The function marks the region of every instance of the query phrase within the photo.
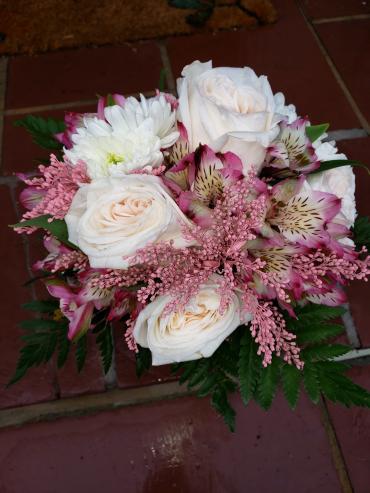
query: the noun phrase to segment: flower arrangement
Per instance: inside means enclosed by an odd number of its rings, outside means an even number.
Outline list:
[[[27,332],[12,384],[21,378],[29,368],[48,361],[56,351],[58,366],[65,364],[71,343],[75,344],[78,368],[82,368],[86,353],[86,331],[93,331],[102,354],[104,370],[109,371],[112,358],[112,322],[122,335],[120,340],[136,353],[138,374],[151,365],[168,364],[200,396],[210,395],[213,404],[233,430],[235,414],[228,400],[228,394],[239,390],[245,403],[254,398],[265,410],[270,406],[280,381],[291,408],[296,406],[302,381],[310,398],[316,403],[321,395],[346,405],[370,406],[370,394],[344,375],[347,365],[334,360],[352,348],[331,341],[343,331],[343,327],[331,321],[344,314],[345,284],[354,279],[366,280],[370,272],[369,242],[370,226],[366,218],[356,218],[354,165],[361,165],[338,153],[334,142],[326,141],[328,125],[312,125],[307,118],[298,117],[294,105],[286,105],[283,93],[273,94],[266,76],[258,77],[251,68],[212,68],[212,63],[195,62],[185,67],[178,82],[178,98],[158,90],[154,97],[138,99],[115,94],[99,98],[96,114],[66,113],[64,123],[30,116],[17,123],[30,131],[36,142],[53,151],[48,165],[41,164],[36,175],[18,175],[27,185],[19,197],[27,211],[15,228],[18,233],[44,232],[44,245],[49,254],[33,266],[53,299],[28,303],[24,308],[41,312],[43,316],[22,323]]]

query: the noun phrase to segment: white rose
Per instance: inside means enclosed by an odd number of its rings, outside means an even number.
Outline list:
[[[243,160],[245,174],[253,164],[258,169],[264,160],[266,149],[279,133],[278,123],[284,116],[276,114],[278,110],[289,118],[293,118],[294,107],[284,107],[284,96],[280,93],[274,97],[269,83],[266,76],[258,77],[251,68],[241,68],[221,67],[212,69],[212,61],[204,63],[196,61],[182,69],[183,78],[178,79],[179,117],[187,129],[191,152],[201,143],[209,145],[214,151],[232,151]]]
[[[349,228],[353,226],[356,216],[355,187],[355,176],[351,166],[343,166],[323,172],[308,175],[307,179],[304,185],[304,189],[309,191],[314,190],[333,194],[341,199],[341,209],[335,218],[335,222],[339,223]],[[347,159],[346,154],[338,154],[334,141],[324,143],[319,140],[313,144],[317,155],[320,161],[324,162],[330,160],[338,160]]]
[[[221,298],[217,291],[217,275],[212,280],[203,286],[195,297],[191,299],[183,311],[168,314],[164,314],[165,307],[170,300],[170,296],[160,296],[144,308],[140,313],[136,321],[133,332],[136,342],[142,346],[149,348],[152,354],[152,365],[159,365],[198,359],[211,356],[224,340],[242,323],[250,321],[250,316],[244,317],[241,321],[241,303],[235,294],[223,314],[219,312]]]
[[[102,178],[82,186],[75,195],[68,213],[65,218],[69,234],[69,240],[76,245],[88,256],[91,267],[98,268],[127,268],[129,257],[133,256],[137,250],[153,242],[173,240],[175,247],[184,247],[186,243],[181,234],[181,222],[190,222],[180,210],[163,185],[160,179],[154,176],[131,175],[120,178],[114,177]]]

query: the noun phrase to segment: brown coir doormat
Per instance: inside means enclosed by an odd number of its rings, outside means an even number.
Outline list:
[[[204,30],[216,30],[240,27],[253,27],[274,22],[276,18],[276,11],[270,0],[106,0],[0,0],[0,54],[34,53],[78,46],[111,44],[142,39],[156,38],[179,34],[187,34]]]

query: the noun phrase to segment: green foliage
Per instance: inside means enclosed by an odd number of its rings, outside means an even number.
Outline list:
[[[31,135],[33,139],[33,142],[43,148],[53,151],[57,151],[62,149],[63,145],[55,139],[54,135],[65,130],[65,125],[63,121],[55,120],[51,118],[46,119],[38,116],[29,115],[24,118],[16,121],[14,126],[22,127],[26,129]]]
[[[166,72],[165,68],[162,68],[160,72],[160,74],[158,86],[159,91],[163,92],[165,90],[166,82]]]
[[[332,169],[339,167],[348,166],[348,165],[365,169],[370,176],[370,171],[368,167],[366,165],[355,160],[350,160],[340,159],[338,160],[330,160],[322,162],[321,163],[320,167],[312,171],[310,174],[314,174]]]
[[[254,395],[262,366],[260,356],[257,355],[257,345],[253,340],[249,330],[246,327],[241,340],[238,365],[239,371],[240,390],[243,402],[247,404]]]
[[[136,375],[140,378],[145,372],[146,371],[150,369],[152,362],[151,353],[149,349],[145,348],[139,347],[139,352],[135,353],[136,363]]]
[[[34,311],[36,312],[53,314],[52,313],[59,308],[59,301],[54,299],[49,299],[51,300],[42,300],[38,301],[38,300],[28,302],[20,306],[25,310]]]
[[[284,394],[288,402],[289,406],[293,409],[295,409],[298,400],[300,388],[302,377],[302,372],[292,365],[284,364],[282,368],[281,377],[282,375],[282,385]]]
[[[81,372],[83,368],[85,363],[88,350],[88,347],[87,334],[85,334],[81,337],[80,337],[76,343],[75,356],[76,361],[77,369],[79,373]]]
[[[104,318],[101,322],[97,324],[93,330],[93,334],[97,334],[96,338],[96,342],[98,346],[100,353],[101,360],[103,365],[103,369],[105,374],[108,372],[111,366],[112,362],[114,345],[113,344],[112,327],[110,323]]]
[[[354,241],[356,245],[356,249],[359,250],[364,246],[366,247],[369,252],[370,248],[370,222],[369,217],[365,216],[357,217],[355,221],[354,228],[353,226]]]
[[[311,361],[328,360],[345,354],[351,350],[350,346],[346,346],[341,344],[323,344],[317,345],[309,346],[303,349],[301,353],[303,360],[307,362]]]
[[[323,124],[307,126],[305,130],[307,136],[311,142],[315,142],[318,139],[328,130],[329,126],[330,125],[326,123],[324,124]]]
[[[57,360],[58,363],[64,363],[69,349],[69,342],[67,338],[68,328],[68,324],[66,319],[58,321],[51,319],[33,319],[21,322],[21,327],[27,332],[21,337],[24,344],[21,349],[15,372],[8,384],[8,386],[18,382],[27,372],[30,368],[39,366],[48,362],[56,351],[58,355]]]
[[[272,362],[266,367],[262,369],[255,394],[255,398],[256,400],[264,410],[268,410],[271,405],[276,392],[280,376],[281,360],[273,356]]]
[[[68,231],[67,226],[64,220],[54,219],[51,221],[48,220],[52,217],[48,215],[43,215],[11,225],[12,228],[31,227],[41,228],[49,231],[52,235],[63,243],[67,245],[72,248],[77,248],[73,244],[68,241]]]

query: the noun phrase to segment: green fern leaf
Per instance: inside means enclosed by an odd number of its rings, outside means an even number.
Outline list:
[[[239,359],[239,376],[241,396],[245,405],[248,404],[254,393],[257,385],[261,369],[261,359],[257,353],[257,346],[253,340],[251,335],[248,329],[246,329],[241,340]]]
[[[219,387],[212,395],[211,401],[212,405],[216,410],[220,414],[221,414],[227,426],[229,427],[230,431],[235,432],[235,418],[236,414],[234,410],[231,406],[228,400],[227,395],[227,391]]]
[[[297,369],[294,365],[284,364],[282,368],[282,381],[283,391],[286,398],[291,408],[295,409],[298,400],[300,388],[300,384],[302,379],[302,371]]]
[[[320,396],[320,385],[319,381],[318,372],[316,368],[313,364],[306,362],[303,371],[303,378],[304,386],[311,401],[317,404],[319,400]]]
[[[108,322],[103,329],[99,332],[96,338],[96,342],[99,348],[101,359],[103,364],[103,368],[105,375],[109,370],[112,362],[113,352],[113,345],[112,330],[111,326]]]
[[[297,339],[298,344],[301,345],[307,343],[311,344],[320,342],[337,336],[343,333],[345,329],[342,325],[330,323],[326,324],[322,323],[313,323],[306,327],[302,327],[296,331]]]
[[[84,334],[78,341],[76,345],[75,357],[76,359],[77,369],[80,373],[84,366],[86,360],[87,352],[87,334]]]
[[[280,360],[273,356],[272,363],[265,368],[262,369],[255,397],[257,401],[263,409],[268,410],[271,405],[277,389],[277,386],[280,374]]]
[[[301,356],[304,361],[312,361],[333,359],[334,358],[345,354],[353,349],[349,346],[338,344],[324,344],[322,345],[316,345],[305,348],[301,351]]]

